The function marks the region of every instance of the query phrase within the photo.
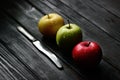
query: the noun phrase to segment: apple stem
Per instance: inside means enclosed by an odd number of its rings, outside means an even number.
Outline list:
[[[89,41],[87,46],[89,46],[91,42]]]
[[[50,18],[49,14],[47,14],[48,18]]]
[[[70,30],[70,21],[68,19],[67,21],[69,25],[68,27]]]

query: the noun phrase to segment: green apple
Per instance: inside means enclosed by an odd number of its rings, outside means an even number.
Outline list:
[[[56,42],[59,47],[63,49],[62,50],[70,52],[71,50],[72,52],[72,49],[75,45],[81,41],[82,41],[82,31],[80,27],[78,25],[74,24],[70,23],[72,24],[68,23],[70,24],[67,24],[63,26],[57,31],[56,38]]]
[[[57,32],[60,27],[64,25],[64,19],[62,18],[63,17],[56,13],[50,13],[42,17],[41,18],[38,23],[38,27],[40,32],[45,36],[50,37],[55,37]]]

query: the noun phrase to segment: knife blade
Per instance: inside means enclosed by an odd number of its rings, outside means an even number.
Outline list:
[[[29,33],[27,33],[29,32],[22,27],[21,26],[17,26],[18,31],[19,31],[30,40],[35,47],[41,52],[45,55],[55,64],[57,68],[62,69],[63,67],[60,62],[56,55],[50,51],[48,49],[44,48],[40,41],[36,39]]]

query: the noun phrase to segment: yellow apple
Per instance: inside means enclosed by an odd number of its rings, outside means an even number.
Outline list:
[[[45,36],[54,38],[55,37],[57,32],[60,27],[64,25],[64,21],[63,17],[56,13],[50,13],[42,17],[41,18],[38,23],[38,27],[40,32]]]

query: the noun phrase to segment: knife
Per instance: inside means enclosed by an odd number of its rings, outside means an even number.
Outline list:
[[[57,68],[62,69],[62,66],[58,58],[57,57],[57,56],[47,49],[44,48],[40,41],[34,38],[31,34],[26,31],[28,30],[26,30],[22,27],[21,26],[17,26],[18,31],[19,31],[30,40],[35,47],[45,55],[55,64]]]

